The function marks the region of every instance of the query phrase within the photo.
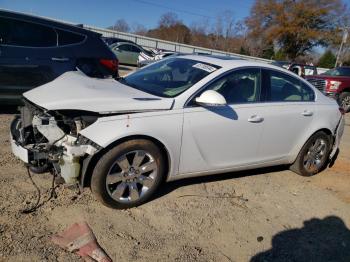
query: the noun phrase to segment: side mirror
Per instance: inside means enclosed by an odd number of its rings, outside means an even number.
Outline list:
[[[195,98],[195,102],[203,106],[224,106],[227,104],[226,100],[222,95],[217,92],[213,90],[208,90],[204,92],[199,96],[200,97]]]

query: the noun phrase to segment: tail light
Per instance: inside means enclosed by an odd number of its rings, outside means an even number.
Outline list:
[[[346,113],[344,108],[340,107],[339,106],[339,110],[342,115],[345,115]]]
[[[119,72],[118,71],[119,63],[118,59],[100,59],[100,64],[104,66],[106,68],[115,73]]]

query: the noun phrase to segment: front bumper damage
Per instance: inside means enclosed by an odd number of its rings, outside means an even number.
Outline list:
[[[79,131],[87,125],[80,117],[65,117],[54,112],[49,112],[27,102],[21,110],[21,116],[16,116],[11,125],[11,146],[13,154],[28,165],[33,167],[46,166],[55,170],[63,178],[66,183],[70,184],[77,183],[78,179],[81,175],[81,167],[82,161],[90,155],[93,155],[102,148],[88,139],[79,134]]]

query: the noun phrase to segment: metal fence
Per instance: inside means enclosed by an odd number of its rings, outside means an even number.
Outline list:
[[[178,43],[138,35],[111,30],[107,29],[103,29],[91,26],[85,25],[82,27],[99,33],[106,37],[114,37],[118,38],[132,41],[143,47],[148,48],[154,48],[177,52],[186,53],[204,53],[216,55],[220,55],[237,57],[249,60],[265,62],[270,62],[274,60],[271,60],[255,57],[232,53],[211,49],[195,46]]]
[[[99,28],[92,26],[86,25],[82,25],[86,29],[91,30],[99,33],[106,37],[113,37],[132,41],[143,47],[148,48],[164,49],[165,50],[184,53],[204,53],[216,55],[220,55],[236,57],[254,61],[258,61],[268,63],[274,61],[272,60],[266,59],[250,56],[227,52],[195,46],[172,42],[144,36],[122,32],[106,29]],[[329,69],[323,68],[317,68],[318,73],[322,73]]]

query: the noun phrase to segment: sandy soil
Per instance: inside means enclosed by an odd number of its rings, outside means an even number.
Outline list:
[[[81,196],[76,195],[75,191],[62,186],[57,189],[58,197],[47,202],[35,213],[21,215],[20,210],[35,200],[35,191],[22,164],[11,155],[8,136],[11,114],[1,114],[0,122],[0,261],[80,261],[79,257],[54,246],[50,241],[51,235],[64,229],[75,222],[86,220],[92,227],[100,243],[115,261],[350,261],[350,115],[347,116],[347,124],[341,147],[341,152],[335,165],[316,176],[309,178],[301,177],[289,171],[278,168],[248,171],[179,181],[166,184],[154,200],[140,207],[122,211],[108,209],[97,202],[87,188]],[[35,181],[44,193],[43,199],[48,197],[48,191],[51,181],[50,174],[34,175]]]

